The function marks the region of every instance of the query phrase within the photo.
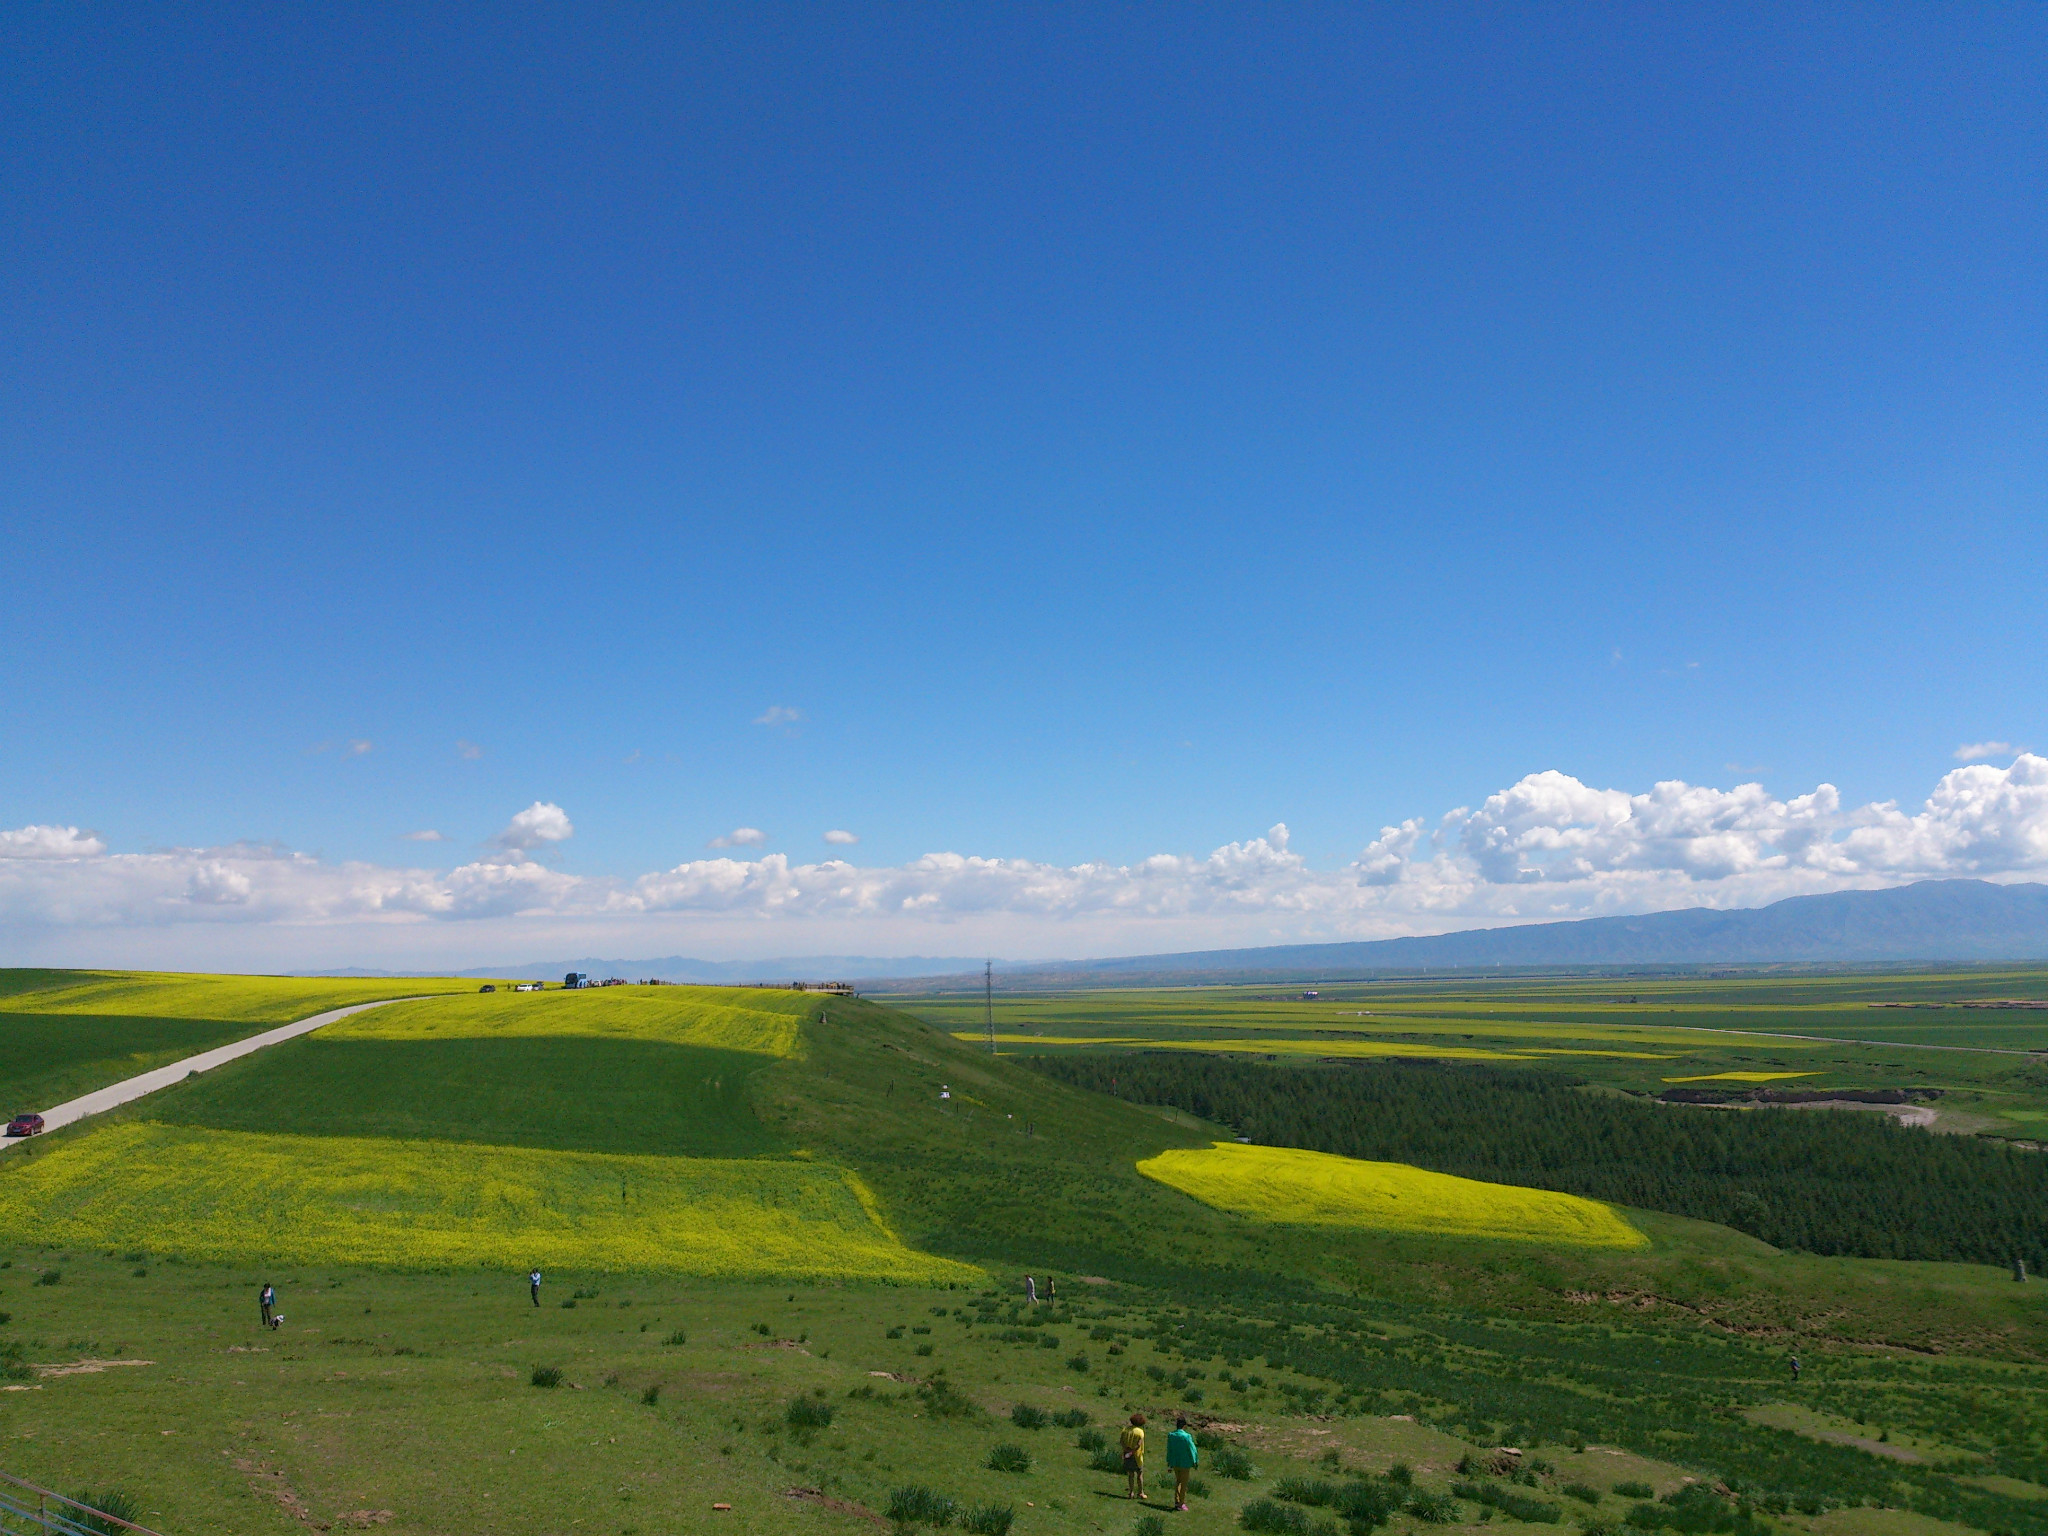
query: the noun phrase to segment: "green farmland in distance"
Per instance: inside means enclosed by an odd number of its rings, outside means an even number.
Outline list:
[[[994,998],[999,1049],[1013,1053],[1157,1049],[1215,1051],[1237,1057],[1368,1059],[1374,1056],[1508,1061],[1572,1074],[1597,1087],[1652,1094],[1762,1085],[1809,1094],[1900,1089],[1915,1101],[1896,1108],[1910,1120],[1947,1131],[2030,1142],[2048,1130],[2048,966],[1882,973],[1612,977],[1408,978],[1390,981],[1017,993]],[[969,995],[902,997],[897,1005],[971,1043],[984,1037],[984,999]]]

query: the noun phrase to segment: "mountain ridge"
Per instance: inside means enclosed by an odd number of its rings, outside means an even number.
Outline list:
[[[2048,960],[2048,886],[1949,878],[1875,890],[1790,897],[1758,908],[1682,908],[1642,914],[1463,930],[1432,936],[1159,953],[1094,960],[995,962],[1005,984],[1134,984],[1142,980],[1314,978],[1341,971],[1489,968],[1980,962]],[[568,971],[701,984],[846,980],[889,991],[889,983],[960,986],[981,981],[981,958],[824,955],[726,961],[677,956],[642,959],[591,958],[465,969],[452,974],[468,977],[557,980]],[[351,969],[328,975],[430,974]]]

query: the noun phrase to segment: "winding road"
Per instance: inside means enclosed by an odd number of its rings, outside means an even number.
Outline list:
[[[356,1013],[402,1001],[420,1000],[416,997],[384,999],[337,1008],[203,1052],[110,1085],[43,1111],[46,1132],[132,1101],[270,1045],[303,1035]],[[23,1137],[0,1140],[0,1152],[31,1142],[34,1138]]]

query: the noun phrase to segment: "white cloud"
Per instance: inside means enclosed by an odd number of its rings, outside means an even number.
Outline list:
[[[504,830],[493,840],[496,845],[507,850],[522,853],[545,845],[558,843],[571,837],[575,829],[561,806],[548,802],[536,801],[533,805],[515,815]]]
[[[373,743],[366,739],[352,739],[346,743],[346,749],[349,755],[354,756],[366,755],[373,750]]]
[[[719,849],[762,846],[769,840],[769,835],[760,829],[743,826],[709,840],[707,847]]]
[[[853,832],[841,829],[827,830],[823,835],[823,839],[826,843],[835,845],[848,846],[856,845],[861,839]]]
[[[31,825],[16,830],[0,831],[0,859],[67,859],[97,856],[105,851],[105,843],[94,834],[72,826]]]
[[[1781,800],[1752,783],[1723,789],[1668,780],[1640,793],[1591,786],[1556,770],[1528,775],[1478,804],[1385,827],[1351,864],[1319,870],[1293,850],[1285,824],[1203,855],[1160,854],[1128,863],[1053,864],[937,851],[897,866],[865,867],[837,858],[801,865],[780,854],[707,856],[633,878],[572,876],[523,856],[573,831],[560,806],[536,801],[497,840],[510,853],[443,871],[339,863],[261,845],[110,855],[99,838],[64,825],[0,831],[0,931],[18,952],[28,931],[189,935],[171,955],[202,952],[201,931],[297,934],[295,954],[324,930],[331,946],[410,945],[413,955],[469,953],[477,938],[404,939],[445,923],[498,944],[567,943],[602,932],[611,943],[715,942],[726,953],[842,945],[1000,944],[1016,953],[1109,953],[1302,939],[1358,938],[1686,906],[1747,907],[1789,895],[1945,876],[2020,878],[2048,875],[2048,758],[2022,753],[2008,769],[1978,763],[1949,771],[1916,810],[1886,802],[1846,808],[1830,784]],[[744,827],[719,840],[728,849],[759,847],[766,834]]]
[[[779,704],[773,704],[759,716],[755,717],[752,723],[768,726],[797,723],[804,718],[800,709]]]
[[[406,840],[427,843],[438,843],[446,840],[445,835],[435,829],[422,829],[403,835]]]
[[[484,754],[483,748],[475,743],[458,739],[455,746],[459,756],[466,760],[472,761],[481,759]]]
[[[1971,763],[1994,757],[2004,756],[2013,752],[2012,744],[2002,741],[1983,741],[1959,746],[1953,755],[1957,762]]]

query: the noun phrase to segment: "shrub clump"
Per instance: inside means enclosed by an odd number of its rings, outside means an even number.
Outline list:
[[[1015,1519],[1014,1508],[1008,1504],[985,1503],[973,1506],[962,1519],[963,1528],[974,1536],[1007,1536]]]
[[[1241,1446],[1227,1442],[1214,1447],[1210,1452],[1209,1469],[1219,1477],[1236,1481],[1251,1481],[1256,1475],[1256,1470],[1247,1452]]]
[[[1297,1476],[1292,1476],[1283,1479],[1273,1487],[1274,1498],[1301,1504],[1320,1507],[1330,1505],[1336,1497],[1336,1489],[1327,1481]]]
[[[70,1495],[73,1502],[86,1508],[52,1512],[53,1516],[61,1512],[71,1528],[91,1536],[127,1536],[125,1524],[138,1523],[143,1513],[139,1500],[123,1491],[109,1490],[95,1494],[85,1490]]]
[[[1106,1448],[1106,1437],[1100,1429],[1082,1428],[1076,1437],[1076,1448],[1089,1452],[1097,1452]]]
[[[1416,1519],[1428,1524],[1453,1524],[1459,1521],[1461,1513],[1458,1503],[1450,1495],[1434,1492],[1423,1492],[1413,1495],[1407,1502],[1405,1511]]]
[[[892,1490],[885,1512],[887,1518],[896,1525],[905,1527],[922,1524],[937,1528],[949,1525],[958,1513],[958,1506],[953,1499],[924,1486],[913,1484]]]
[[[1076,1407],[1052,1415],[1051,1422],[1061,1427],[1079,1429],[1089,1424],[1090,1416],[1086,1410]],[[4,1314],[0,1314],[0,1318],[4,1318]]]
[[[1563,1486],[1561,1492],[1566,1496],[1589,1505],[1599,1505],[1603,1496],[1599,1490],[1581,1482],[1573,1482]]]
[[[1247,1504],[1240,1513],[1240,1524],[1245,1531],[1260,1533],[1268,1533],[1272,1536],[1307,1536],[1309,1529],[1308,1517],[1302,1510],[1268,1499],[1258,1499]]]
[[[977,1420],[986,1416],[980,1406],[956,1388],[944,1374],[940,1372],[917,1388],[917,1394],[925,1406],[925,1411],[933,1417]]]
[[[1561,1513],[1556,1506],[1521,1494],[1491,1482],[1476,1485],[1462,1482],[1453,1485],[1453,1493],[1457,1496],[1497,1510],[1525,1523],[1561,1523]]]
[[[1657,1503],[1637,1503],[1625,1518],[1628,1525],[1641,1530],[1667,1529],[1693,1536],[1703,1536],[1707,1533],[1731,1533],[1735,1536],[1764,1536],[1769,1528],[1754,1518],[1747,1506],[1735,1506],[1702,1483],[1680,1488]]]
[[[789,1427],[800,1430],[814,1430],[829,1427],[833,1420],[836,1410],[833,1404],[812,1397],[799,1396],[790,1399],[785,1412],[785,1420]]]
[[[1385,1523],[1399,1506],[1399,1497],[1385,1484],[1358,1479],[1336,1490],[1332,1501],[1337,1511],[1347,1522],[1354,1533],[1361,1533]]]
[[[1654,1498],[1654,1490],[1649,1484],[1638,1481],[1622,1481],[1613,1485],[1612,1491],[1619,1497],[1638,1500],[1649,1500]]]
[[[662,1388],[660,1383],[654,1383],[644,1389],[640,1400],[643,1405],[654,1406],[658,1404]]]
[[[679,1328],[662,1340],[663,1347],[680,1347],[687,1344],[688,1340],[685,1331]]]
[[[1018,1428],[1029,1430],[1038,1430],[1044,1428],[1053,1421],[1050,1415],[1043,1409],[1030,1404],[1018,1403],[1013,1406],[1010,1415],[1011,1422]]]
[[[1022,1473],[1030,1470],[1032,1459],[1024,1447],[1011,1443],[1001,1443],[992,1448],[986,1460],[986,1466],[991,1470],[1010,1473]]]
[[[1089,1357],[1084,1353],[1077,1353],[1067,1359],[1066,1366],[1071,1370],[1081,1373],[1086,1373],[1090,1368]]]
[[[530,1384],[538,1388],[556,1388],[561,1384],[562,1372],[559,1368],[537,1365],[531,1371]]]

